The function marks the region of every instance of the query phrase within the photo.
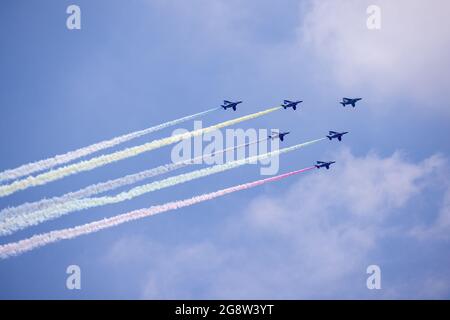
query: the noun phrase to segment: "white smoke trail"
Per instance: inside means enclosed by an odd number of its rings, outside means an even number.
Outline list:
[[[306,146],[316,143],[326,138],[321,138],[264,154],[250,157],[218,165],[171,177],[158,181],[139,186],[113,196],[100,197],[77,199],[54,205],[46,209],[35,211],[24,216],[11,217],[6,219],[0,223],[0,235],[10,234],[14,232],[30,226],[36,225],[43,222],[60,217],[68,213],[86,209],[120,202],[133,199],[133,198],[155,191],[197,179],[228,170],[251,163],[253,163],[299,149]]]
[[[61,204],[68,201],[83,198],[85,198],[139,182],[150,178],[176,170],[195,163],[199,160],[203,160],[212,156],[225,153],[229,151],[250,146],[268,140],[268,138],[264,138],[252,142],[239,145],[220,150],[208,155],[203,155],[183,161],[162,165],[154,168],[107,181],[91,185],[77,191],[67,193],[63,195],[30,203],[25,203],[16,207],[12,207],[6,208],[0,211],[0,225],[9,220],[16,219],[20,215],[22,220],[27,220],[27,215],[35,211],[42,210],[58,204]],[[0,230],[0,235],[5,235],[1,232]]]
[[[45,184],[65,177],[74,174],[94,169],[117,161],[136,156],[140,154],[178,142],[182,140],[201,135],[224,127],[229,126],[265,115],[280,109],[282,107],[275,107],[259,112],[223,122],[206,128],[200,129],[177,135],[157,140],[137,146],[129,148],[109,154],[99,156],[94,158],[58,168],[41,174],[36,176],[32,176],[13,182],[10,184],[0,186],[0,198],[28,188]]]
[[[70,228],[53,231],[47,233],[35,235],[30,238],[11,243],[0,245],[0,258],[4,259],[21,254],[28,251],[56,242],[67,239],[71,239],[83,235],[92,233],[128,222],[165,212],[182,208],[229,194],[235,192],[248,189],[267,183],[276,181],[298,174],[314,169],[316,167],[312,166],[307,168],[268,178],[224,189],[183,200],[171,202],[161,205],[151,207],[147,209],[142,209],[133,211],[83,225]]]
[[[220,109],[221,108],[214,108],[205,111],[167,122],[142,130],[134,132],[97,143],[72,151],[46,159],[26,164],[13,169],[6,170],[0,173],[0,182],[3,181],[16,179],[37,172],[49,169],[69,162],[91,154],[117,145],[148,134],[200,117]]]

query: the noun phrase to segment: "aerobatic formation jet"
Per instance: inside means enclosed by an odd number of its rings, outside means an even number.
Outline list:
[[[361,98],[346,98],[344,97],[340,103],[344,108],[347,105],[352,105],[352,107],[355,107],[357,102],[363,99]]]
[[[272,134],[268,136],[268,138],[273,140],[278,138],[282,141],[284,141],[284,137],[289,134],[291,133],[289,132],[280,132],[272,131]]]
[[[226,100],[224,100],[223,105],[220,106],[225,110],[229,108],[232,108],[235,112],[236,110],[236,108],[238,104],[242,103],[242,101],[233,102]]]
[[[302,101],[294,101],[284,100],[282,105],[281,106],[285,109],[289,108],[293,108],[293,110],[296,110],[298,104],[304,102]]]
[[[316,161],[317,164],[314,166],[319,169],[323,167],[326,167],[324,168],[329,169],[331,165],[335,163],[335,161],[326,162],[320,161]]]
[[[329,131],[329,133],[326,137],[331,141],[332,139],[336,138],[340,141],[342,141],[342,136],[348,133],[349,132],[341,132]]]

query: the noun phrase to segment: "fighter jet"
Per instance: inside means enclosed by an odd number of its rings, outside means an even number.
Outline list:
[[[282,141],[284,141],[284,137],[289,134],[291,133],[289,132],[280,132],[272,131],[272,133],[268,138],[273,140],[277,138],[278,138]]]
[[[232,108],[235,112],[236,110],[236,108],[238,104],[242,103],[242,101],[233,102],[225,100],[224,99],[223,105],[220,106],[225,110],[229,108]]]
[[[326,137],[331,141],[332,139],[336,138],[340,141],[342,141],[342,136],[348,133],[349,132],[341,132],[329,131],[329,133]]]
[[[361,98],[346,98],[344,97],[340,103],[344,108],[347,105],[352,105],[352,107],[355,107],[357,102],[363,99]]]
[[[321,161],[317,161],[315,167],[319,169],[323,167],[326,167],[324,168],[329,169],[331,165],[335,163],[335,161],[325,162]]]
[[[292,107],[294,111],[295,109],[296,111],[297,107],[298,104],[304,102],[302,101],[294,101],[284,100],[282,105],[281,106],[285,109],[290,108]]]

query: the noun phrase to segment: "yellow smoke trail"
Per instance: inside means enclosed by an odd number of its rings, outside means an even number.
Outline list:
[[[53,157],[22,165],[16,168],[6,170],[0,173],[0,181],[13,180],[41,171],[47,170],[59,165],[62,165],[88,155],[123,143],[154,132],[191,120],[205,115],[218,110],[221,108],[214,108],[208,110],[163,123],[146,129],[137,131],[97,143],[68,152],[64,154],[57,155]]]
[[[79,190],[67,193],[63,195],[50,198],[45,198],[38,201],[25,203],[15,207],[10,207],[0,210],[0,226],[10,219],[14,219],[20,216],[27,222],[27,214],[44,209],[76,199],[86,198],[132,184],[170,172],[196,163],[212,157],[219,154],[223,154],[231,151],[257,144],[263,141],[267,141],[270,138],[264,138],[243,144],[212,152],[211,154],[201,155],[200,156],[177,162],[165,164],[157,167],[103,182],[90,185]],[[0,227],[0,235],[2,235],[2,228]]]
[[[42,185],[65,177],[74,174],[94,169],[117,161],[136,156],[142,153],[166,146],[180,141],[186,139],[194,137],[245,121],[257,118],[281,109],[281,107],[275,107],[241,117],[223,122],[212,126],[169,137],[157,140],[134,147],[127,148],[123,150],[108,154],[99,156],[88,160],[61,167],[57,169],[48,172],[18,180],[10,184],[0,186],[0,197],[7,196],[16,192],[30,187]]]
[[[71,212],[83,210],[90,208],[127,201],[145,194],[184,183],[211,175],[229,170],[245,165],[291,152],[316,143],[327,138],[318,139],[262,154],[213,166],[174,176],[161,180],[138,186],[113,196],[95,197],[86,198],[71,200],[40,210],[38,210],[26,215],[13,217],[0,222],[0,235],[5,235],[27,227],[60,217]]]
[[[280,175],[235,186],[183,200],[175,201],[160,205],[153,206],[147,209],[143,209],[137,210],[107,218],[71,228],[56,230],[49,232],[35,235],[29,238],[18,241],[0,245],[0,259],[6,259],[10,257],[19,255],[28,251],[53,243],[63,240],[72,239],[82,235],[88,234],[136,220],[193,205],[227,195],[233,193],[256,187],[267,183],[274,182],[315,169],[315,166],[290,172]]]

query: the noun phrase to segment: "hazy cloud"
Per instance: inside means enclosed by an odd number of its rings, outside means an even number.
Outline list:
[[[339,170],[322,170],[302,177],[284,193],[268,194],[252,199],[246,209],[231,216],[229,221],[217,232],[218,236],[200,243],[190,243],[174,247],[150,244],[147,253],[147,274],[142,293],[142,298],[318,298],[373,297],[365,287],[365,268],[374,262],[373,252],[384,250],[383,260],[394,254],[383,240],[399,237],[413,241],[422,240],[411,236],[409,225],[394,225],[391,218],[410,214],[406,208],[437,182],[441,182],[446,159],[437,154],[417,163],[408,160],[400,151],[386,158],[373,153],[358,157],[345,149],[334,156]],[[416,275],[417,280],[410,284],[386,283],[386,289],[374,297],[411,297],[411,285],[417,289],[414,293],[414,297],[441,297],[448,293],[448,286],[442,285],[449,276],[445,273],[436,272],[433,277]],[[442,212],[436,215],[436,223],[441,223],[448,211],[448,194],[443,197]],[[141,247],[145,247],[148,240],[143,240]],[[420,220],[415,223],[420,226],[424,221]]]
[[[299,29],[299,45],[313,49],[317,57],[328,63],[330,69],[341,85],[351,93],[363,86],[372,88],[374,95],[384,94],[412,96],[422,102],[425,110],[443,110],[450,114],[448,103],[441,103],[433,98],[438,96],[450,98],[447,87],[450,77],[447,71],[450,67],[450,22],[446,15],[450,9],[450,2],[443,0],[429,2],[418,0],[381,0],[376,2],[355,0],[338,1],[334,0],[311,0],[308,6],[308,10]],[[373,3],[381,8],[381,30],[369,30],[366,26],[366,8]]]

